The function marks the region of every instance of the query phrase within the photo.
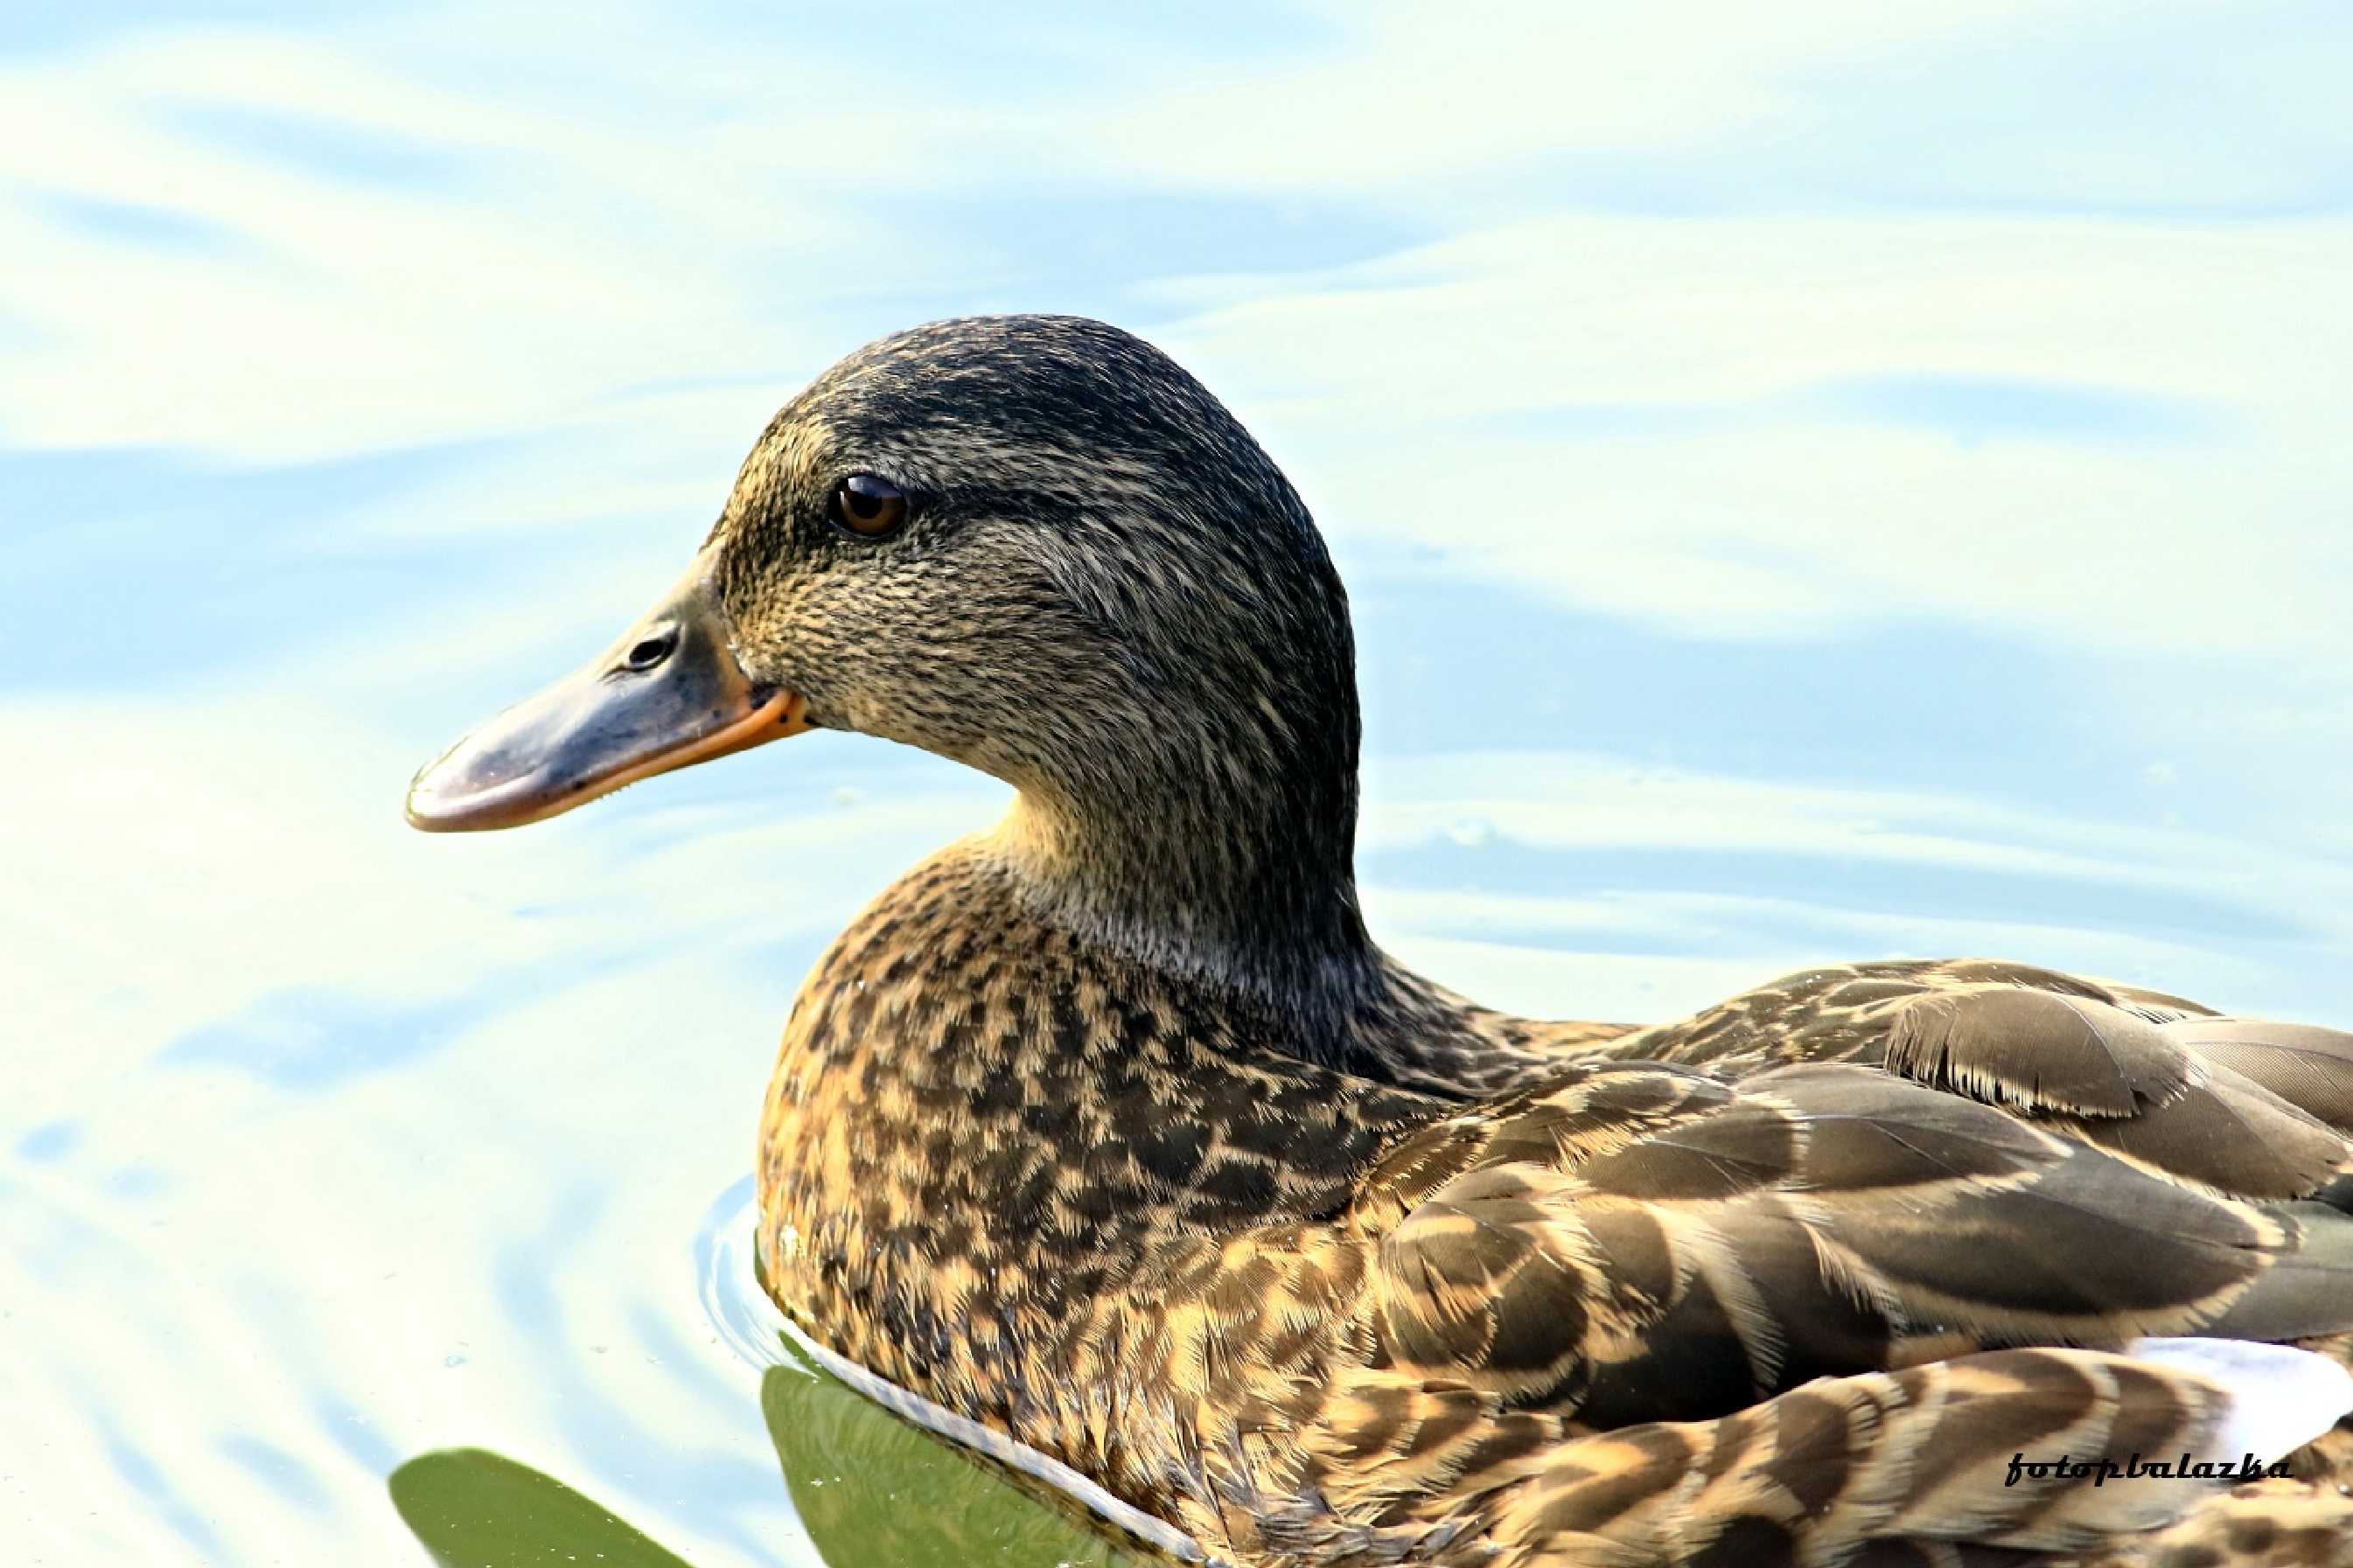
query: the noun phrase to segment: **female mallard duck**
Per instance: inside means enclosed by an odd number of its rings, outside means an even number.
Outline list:
[[[659,608],[578,675],[491,721],[420,774],[408,804],[418,826],[480,829],[537,820],[647,775],[821,726],[921,745],[1016,785],[1010,815],[904,875],[837,940],[804,986],[786,1032],[759,1146],[760,1247],[770,1291],[812,1337],[897,1384],[1058,1459],[1221,1557],[1251,1563],[1595,1564],[1999,1561],[2084,1551],[2179,1564],[2353,1557],[2353,1508],[2335,1489],[2281,1480],[2235,1495],[2189,1477],[2091,1483],[2011,1468],[2010,1460],[2272,1458],[2327,1430],[2353,1393],[2332,1361],[2278,1343],[2353,1332],[2353,1036],[2219,1017],[2180,999],[1995,963],[1890,963],[1807,972],[1663,1028],[1531,1022],[1481,1009],[1402,969],[1366,937],[1351,874],[1358,730],[1345,596],[1306,510],[1273,464],[1208,392],[1145,342],[1084,320],[1018,316],[932,324],[872,344],[818,378],[764,433],[693,567]]]

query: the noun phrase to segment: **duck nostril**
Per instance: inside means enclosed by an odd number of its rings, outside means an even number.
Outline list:
[[[624,658],[625,667],[636,672],[650,669],[667,658],[676,647],[678,635],[675,627],[670,627],[639,640],[629,648]]]

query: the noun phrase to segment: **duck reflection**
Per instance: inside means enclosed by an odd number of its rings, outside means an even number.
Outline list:
[[[818,1558],[829,1568],[954,1568],[976,1563],[1033,1568],[1145,1568],[1172,1561],[1147,1547],[1111,1536],[1111,1527],[1050,1489],[898,1418],[798,1357],[787,1342],[793,1364],[770,1366],[763,1378],[759,1402],[788,1493]],[[395,1507],[440,1568],[518,1568],[571,1558],[612,1568],[691,1568],[690,1564],[620,1519],[614,1510],[545,1473],[487,1449],[458,1448],[421,1454],[392,1472],[388,1484]]]
[[[762,1408],[796,1510],[829,1568],[953,1568],[968,1563],[1038,1564],[1042,1568],[1140,1568],[1173,1561],[1139,1544],[1109,1539],[1094,1516],[1040,1483],[902,1420],[818,1370],[779,1365],[767,1371],[761,1389]]]

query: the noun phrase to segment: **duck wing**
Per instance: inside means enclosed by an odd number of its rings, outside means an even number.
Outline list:
[[[1981,959],[1881,961],[1820,966],[1794,973],[1746,991],[1686,1018],[1623,1035],[1607,1043],[1607,1054],[1618,1060],[1658,1060],[1706,1068],[1726,1076],[1802,1061],[1877,1063],[1894,1014],[1915,998],[1959,989],[2002,988],[2076,997],[2136,1010],[2156,1022],[2211,1014],[2211,1010],[2182,998],[2024,964]]]
[[[1889,1072],[2000,1107],[2159,1173],[2245,1198],[2296,1198],[2316,1194],[2353,1160],[2353,1037],[2328,1030],[2210,1016],[2156,1020],[2141,1010],[2111,1002],[2016,986],[1970,985],[1917,995],[1889,1010],[1881,1062]]]
[[[1672,1065],[1616,1064],[1573,1069],[1550,1084],[1430,1125],[1390,1151],[1345,1221],[1373,1246],[1376,1327],[1386,1359],[1402,1371],[1469,1384],[1520,1407],[1556,1409],[1593,1426],[1720,1416],[1818,1375],[1852,1375],[2005,1345],[2064,1343],[2111,1347],[2145,1334],[2207,1333],[2279,1341],[2353,1330],[2353,1217],[2315,1203],[2255,1203],[2192,1188],[2001,1110],[1868,1068],[1805,1064],[1754,1073],[1735,1084]]]
[[[2353,1131],[2353,1034],[2316,1026],[2228,1016],[2189,1016],[2165,1025],[2163,1032],[2200,1059],[2232,1069],[2335,1129]]]
[[[2292,1349],[2190,1340],[2147,1342],[2129,1355],[2053,1350],[1999,1351],[1883,1373],[1816,1382],[1718,1421],[1635,1426],[1565,1443],[1531,1457],[1525,1475],[1485,1492],[1474,1506],[1483,1539],[1501,1568],[1670,1568],[1682,1564],[1863,1563],[1986,1568],[2097,1548],[2105,1564],[2337,1563],[2353,1552],[2353,1500],[2302,1484],[2225,1493],[2213,1479],[2150,1472],[2142,1462],[2191,1457],[2234,1466],[2243,1451],[2265,1463],[2321,1430],[2353,1404],[2353,1380],[2323,1358]],[[2116,1467],[2098,1486],[2053,1461]],[[2274,1552],[2300,1542],[2309,1556]]]
[[[1999,1108],[2064,1137],[2092,1143],[2148,1172],[2232,1196],[2277,1199],[2320,1195],[2353,1208],[2353,1034],[2215,1015],[2181,998],[2014,964],[1965,960],[1874,963],[1805,971],[1737,996],[1689,1020],[1630,1036],[1609,1047],[1609,1054],[1701,1066],[1736,1078],[1801,1061],[1863,1064]]]

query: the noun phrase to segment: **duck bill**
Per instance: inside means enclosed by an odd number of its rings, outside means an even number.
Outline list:
[[[412,826],[430,832],[510,828],[546,818],[648,777],[812,729],[800,696],[751,681],[734,656],[731,626],[700,563],[669,596],[593,663],[476,728],[415,776],[407,796],[406,816]]]

